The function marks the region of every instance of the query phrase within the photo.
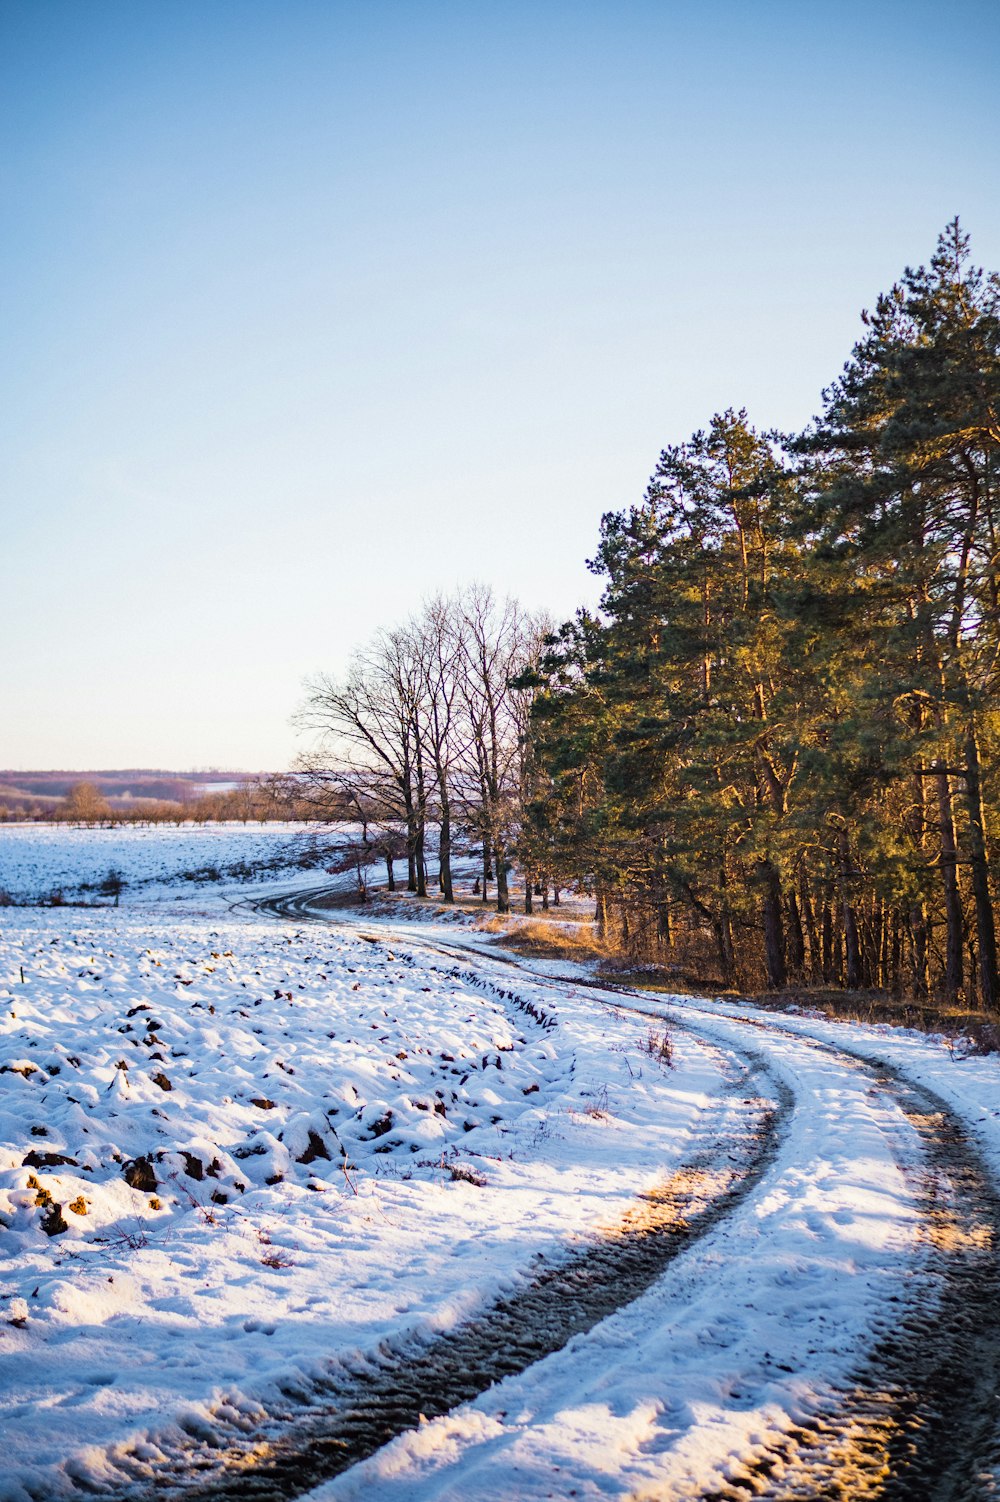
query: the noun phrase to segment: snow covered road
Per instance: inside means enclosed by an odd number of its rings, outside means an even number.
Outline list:
[[[726,1018],[733,1008],[614,996],[614,1007],[694,1032],[745,1057],[750,1036],[789,1096],[781,1147],[753,1192],[725,1206],[727,1214],[645,1295],[583,1337],[456,1413],[418,1427],[313,1496],[316,1502],[375,1495],[415,1501],[566,1496],[774,1498],[891,1496],[964,1499],[995,1494],[997,1467],[997,1397],[1000,1386],[1000,1212],[992,1175],[958,1115],[936,1093],[884,1062],[885,1042],[845,1048],[843,1031],[779,1019],[759,1013]],[[479,947],[474,935],[425,940],[443,953]]]

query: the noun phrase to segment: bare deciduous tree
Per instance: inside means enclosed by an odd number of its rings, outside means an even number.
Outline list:
[[[71,821],[88,824],[100,823],[111,818],[111,808],[94,784],[87,782],[81,782],[73,786],[64,803],[62,812],[64,817]]]
[[[313,748],[299,759],[299,793],[332,818],[350,817],[364,826],[366,848],[379,848],[393,886],[392,861],[399,856],[397,829],[404,828],[409,890],[427,895],[427,827],[438,828],[439,885],[445,902],[453,902],[452,850],[456,818],[482,842],[484,890],[495,866],[498,911],[509,911],[508,869],[517,834],[524,775],[522,764],[530,692],[514,685],[539,649],[544,625],[511,600],[497,601],[488,587],[475,586],[453,597],[434,596],[405,626],[379,632],[353,659],[344,679],[323,675],[311,681],[297,723],[314,734]],[[367,836],[370,823],[381,831],[374,841]]]
[[[335,789],[342,796],[347,773],[382,818],[402,823],[406,828],[409,889],[426,896],[425,829],[427,794],[423,736],[422,680],[406,631],[380,631],[368,646],[355,655],[345,680],[322,674],[308,683],[306,701],[296,719],[301,727],[314,733],[314,746],[298,761],[299,770],[316,790]]]
[[[451,865],[452,851],[452,780],[462,752],[456,708],[462,655],[458,616],[453,602],[439,596],[427,603],[420,617],[410,625],[411,639],[418,659],[422,681],[424,711],[423,733],[433,774],[438,835],[439,883],[443,898],[449,904],[455,899]]]
[[[498,913],[510,909],[509,881],[510,854],[518,834],[528,691],[514,686],[536,655],[544,632],[544,623],[525,612],[519,604],[510,598],[498,602],[489,587],[478,585],[465,590],[456,603],[460,641],[459,699],[464,723],[465,753],[462,772],[465,816],[483,841],[483,897],[486,901],[491,862],[495,871]]]

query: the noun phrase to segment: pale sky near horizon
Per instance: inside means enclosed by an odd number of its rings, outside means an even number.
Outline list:
[[[358,0],[0,0],[0,492],[3,498],[3,767],[283,767],[296,750],[289,720],[307,673],[342,669],[352,648],[435,592],[478,578],[562,619],[598,594],[587,568],[602,513],[637,501],[659,453],[728,406],[746,405],[757,426],[793,429],[807,421],[859,335],[859,313],[909,265],[928,260],[943,224],[960,213],[978,263],[1000,269],[1000,6],[984,3],[754,3]]]

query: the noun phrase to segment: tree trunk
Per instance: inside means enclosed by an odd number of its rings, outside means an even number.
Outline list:
[[[416,894],[417,888],[417,819],[412,797],[412,788],[408,780],[402,787],[404,803],[407,837],[407,890]]]
[[[497,896],[497,912],[501,914],[509,913],[510,909],[507,866],[503,847],[497,844],[494,850],[494,857],[496,872]]]
[[[395,891],[396,887],[394,873],[394,859],[391,854],[386,853],[385,858],[387,873],[387,883],[389,891]]]
[[[970,716],[966,730],[966,798],[969,823],[969,851],[972,887],[976,911],[981,1004],[987,1011],[996,1012],[1000,1006],[1000,984],[998,978],[995,926],[989,883],[989,863],[982,798],[980,759],[977,733],[974,719]]]
[[[728,897],[729,880],[725,856],[720,859],[718,871],[718,879],[721,896],[720,915],[716,925],[716,932],[723,983],[727,987],[732,987],[735,983],[736,973],[735,950],[733,935],[731,909]]]
[[[968,965],[968,982],[966,994],[967,1004],[971,1010],[977,1010],[980,1004],[979,998],[980,988],[980,969],[977,948],[974,940],[970,937],[967,943]]]
[[[492,877],[492,868],[489,842],[484,839],[482,855],[482,887],[481,900],[484,904],[489,902],[488,885]]]
[[[785,960],[781,886],[778,871],[770,859],[759,861],[758,870],[764,889],[762,913],[766,983],[768,989],[780,989],[787,984],[787,972]]]
[[[810,981],[815,984],[822,979],[822,958],[813,900],[804,868],[800,880],[800,909],[804,923],[808,944],[808,972]]]
[[[861,955],[856,912],[850,897],[851,872],[847,828],[839,828],[838,833],[838,849],[841,901],[843,920],[843,934],[845,961],[844,984],[848,990],[858,990],[862,983]]]
[[[416,823],[414,850],[414,860],[416,895],[424,899],[427,895],[425,849],[425,839],[423,821],[418,819]]]
[[[832,985],[837,968],[834,946],[834,931],[832,907],[830,900],[825,900],[823,905],[822,918],[822,965],[821,970],[823,982],[828,985]]]
[[[788,895],[787,902],[788,934],[788,952],[791,971],[799,978],[803,978],[805,971],[805,941],[798,901],[795,892],[791,891]]]
[[[890,984],[890,973],[891,967],[890,956],[892,912],[885,903],[880,900],[880,916],[878,937],[879,941],[878,964],[878,983],[881,988],[889,989]]]
[[[928,935],[928,927],[926,909],[922,902],[911,906],[909,913],[909,930],[911,942],[911,970],[914,993],[919,998],[925,998],[929,992]]]
[[[524,877],[525,884],[524,911],[525,915],[531,915],[533,912],[533,902],[532,879],[530,871],[525,870]]]
[[[902,971],[903,937],[904,925],[902,912],[897,908],[893,908],[892,918],[889,979],[889,986],[894,997],[899,997],[903,990]]]
[[[921,900],[910,905],[908,917],[908,925],[911,942],[911,967],[913,988],[917,997],[926,997],[929,993],[929,931],[926,904]],[[926,780],[922,774],[923,768],[919,767],[915,776],[914,799],[912,815],[912,832],[919,860],[923,864],[927,825],[927,802]]]
[[[723,987],[732,988],[735,982],[735,960],[731,922],[728,907],[724,906],[720,917],[714,925]]]
[[[843,904],[843,937],[845,960],[845,968],[844,983],[847,989],[852,990],[860,989],[862,982],[861,956],[855,908],[845,896]]]
[[[870,915],[864,925],[864,941],[862,947],[862,967],[863,985],[877,989],[881,983],[880,959],[881,955],[882,913],[883,904],[877,897],[871,905]]]
[[[938,760],[934,768],[938,800],[941,849],[940,863],[944,888],[946,923],[946,952],[944,986],[945,1000],[954,1003],[962,989],[963,981],[963,919],[961,898],[957,876],[957,851],[950,779],[945,765]]]
[[[453,880],[451,864],[451,830],[450,807],[447,797],[442,797],[439,842],[439,868],[441,889],[445,903],[453,903],[454,899]]]

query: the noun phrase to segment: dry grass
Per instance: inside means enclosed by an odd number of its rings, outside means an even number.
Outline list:
[[[554,922],[550,920],[518,917],[514,915],[494,915],[478,925],[480,929],[495,936],[504,947],[526,956],[580,961],[601,960],[607,953],[597,938],[595,926],[588,922]]]
[[[896,997],[881,991],[845,991],[830,987],[789,987],[781,991],[726,991],[678,967],[651,967],[633,964],[612,954],[602,961],[598,975],[620,986],[660,993],[700,996],[711,995],[718,999],[779,1012],[802,1011],[818,1014],[834,1021],[857,1022],[870,1025],[881,1023],[944,1036],[961,1044],[961,1054],[1000,1052],[1000,1017],[932,1000]]]
[[[458,1182],[464,1182],[477,1187],[486,1187],[488,1181],[482,1173],[467,1163],[461,1162],[455,1162],[448,1165],[448,1170],[451,1180]]]
[[[262,1266],[275,1270],[282,1270],[295,1266],[294,1259],[287,1253],[281,1250],[272,1250],[262,1255],[260,1261]]]
[[[751,1003],[769,1010],[787,1011],[793,1008],[817,1012],[833,1020],[855,1021],[868,1024],[883,1023],[966,1040],[976,1052],[1000,1052],[1000,1019],[981,1011],[973,1011],[934,1000],[894,997],[885,992],[860,990],[844,991],[826,987],[802,987],[755,994],[733,995],[730,999]]]
[[[422,899],[402,886],[391,892],[385,887],[369,887],[367,903],[361,904],[353,893],[349,905],[361,907],[368,911],[391,916],[399,916],[398,908],[402,906],[414,907],[445,916],[458,911],[476,917],[491,910],[492,903],[484,904],[479,896],[456,893],[454,902],[446,905],[439,891],[432,891]]]
[[[673,1050],[672,1041],[669,1034],[665,1028],[661,1031],[651,1027],[648,1031],[646,1039],[640,1045],[642,1050],[668,1068],[673,1065]]]
[[[492,935],[499,945],[526,956],[584,961],[602,961],[608,957],[608,949],[597,939],[596,926],[592,920],[578,918],[568,902],[555,911],[566,911],[566,916],[560,919],[529,916],[516,912],[496,914],[493,898],[485,904],[479,895],[456,892],[453,904],[444,904],[437,892],[422,899],[402,888],[394,892],[380,888],[369,892],[369,900],[361,910],[399,918],[401,908],[416,908],[445,917],[461,912],[473,919],[478,930]],[[327,902],[321,899],[315,906],[359,906],[353,893],[347,901],[338,893]]]

